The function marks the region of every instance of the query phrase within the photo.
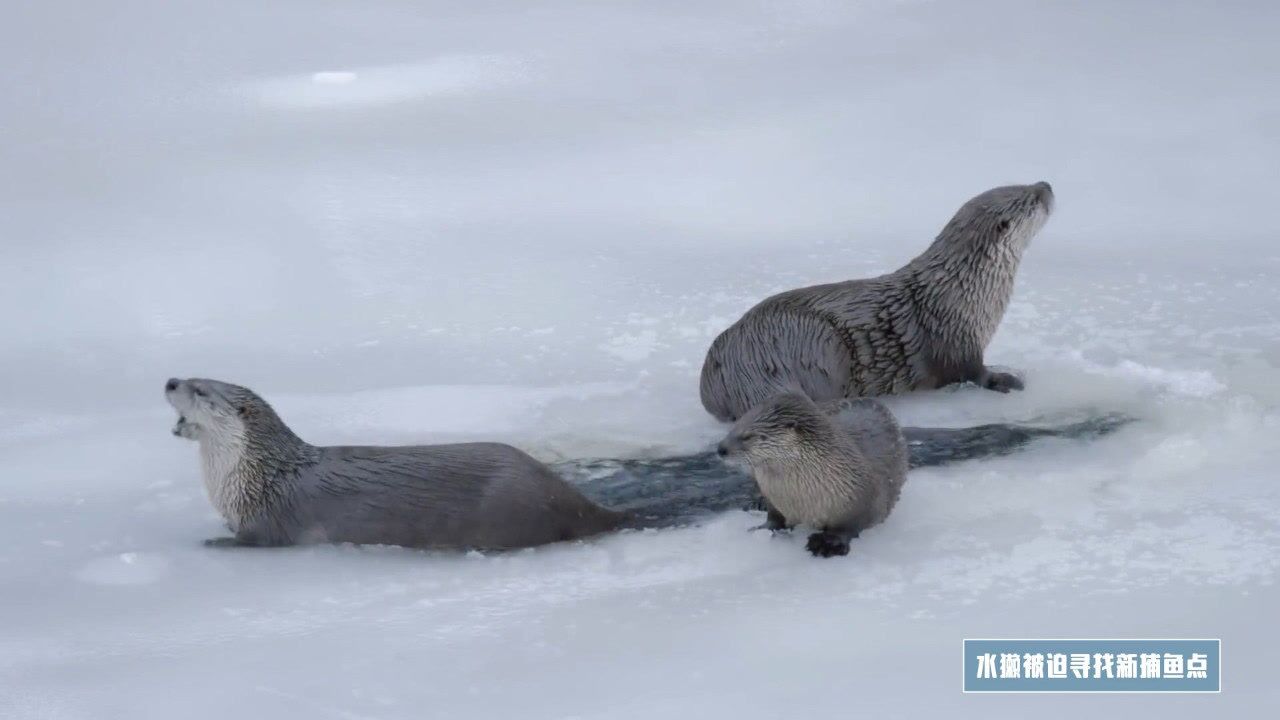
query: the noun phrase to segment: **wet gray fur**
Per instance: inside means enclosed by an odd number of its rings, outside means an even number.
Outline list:
[[[968,381],[1003,392],[1023,387],[1020,378],[1010,373],[993,371],[984,364],[984,352],[1008,305],[1022,252],[1052,211],[1054,197],[1050,185],[1043,183],[998,187],[970,199],[955,214],[928,249],[899,270],[886,275],[790,290],[763,300],[713,341],[702,368],[700,389],[703,406],[721,421],[734,421],[758,403],[780,392],[800,392],[817,401],[901,393]]]
[[[842,400],[820,406],[801,393],[781,393],[753,407],[735,423],[717,450],[728,462],[745,462],[759,487],[768,510],[768,527],[776,531],[803,524],[815,530],[806,544],[812,554],[825,557],[849,553],[849,541],[863,530],[883,522],[897,502],[908,468],[908,445],[897,422],[885,406],[872,399]]]
[[[514,447],[496,443],[393,447],[316,447],[303,441],[281,420],[268,403],[247,388],[207,379],[172,380],[166,386],[166,396],[181,416],[174,433],[199,441],[206,489],[211,500],[235,534],[234,544],[269,546],[330,542],[396,545],[421,548],[510,549],[587,537],[622,526],[626,516],[597,506],[543,464]]]

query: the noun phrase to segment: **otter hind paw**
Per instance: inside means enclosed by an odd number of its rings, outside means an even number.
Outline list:
[[[1013,390],[1023,390],[1025,386],[1023,380],[1016,374],[1008,372],[988,372],[984,378],[982,385],[987,389],[1002,393],[1008,393]]]
[[[848,554],[850,549],[850,544],[848,539],[838,534],[830,532],[815,532],[809,536],[806,547],[809,552],[816,557],[829,557],[844,556]]]

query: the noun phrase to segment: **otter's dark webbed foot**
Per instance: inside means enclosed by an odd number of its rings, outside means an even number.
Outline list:
[[[1023,390],[1025,386],[1023,380],[1016,374],[1008,372],[989,371],[985,371],[978,384],[987,389],[1002,393],[1007,393],[1013,390]]]
[[[761,530],[765,529],[769,530],[774,534],[789,533],[794,526],[788,523],[783,515],[778,511],[772,507],[768,507],[766,521],[764,524],[751,528],[751,530]]]
[[[242,529],[233,537],[221,537],[205,540],[204,545],[208,547],[271,547],[280,546],[288,543],[275,542],[271,538],[251,529]]]
[[[811,533],[806,544],[806,549],[816,557],[829,557],[844,556],[848,554],[850,549],[850,537],[844,534],[828,531]]]
[[[765,527],[776,533],[779,532],[790,531],[793,527],[779,511],[772,507],[768,507]]]

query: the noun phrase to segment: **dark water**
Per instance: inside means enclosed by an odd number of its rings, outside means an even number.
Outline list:
[[[656,527],[688,524],[708,515],[735,509],[763,509],[760,496],[753,479],[743,471],[722,462],[712,449],[690,455],[645,459],[584,459],[560,463],[554,468],[581,489],[591,499],[607,507],[636,513],[643,525]],[[1014,453],[1036,441],[1046,439],[1085,441],[1108,435],[1135,419],[1121,414],[1104,414],[1074,423],[1052,426],[1005,424],[993,424],[961,429],[903,428],[910,452],[909,466],[915,469]]]

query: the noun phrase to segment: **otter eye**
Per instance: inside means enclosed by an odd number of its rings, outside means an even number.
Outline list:
[[[1004,232],[1008,230],[1010,226],[1010,221],[1006,219],[1001,219],[998,224],[998,229],[1000,232]]]
[[[203,398],[208,397],[207,392],[199,388],[195,388],[193,392],[195,396]]]
[[[748,442],[755,439],[755,433],[747,433],[740,436],[740,442]]]
[[[245,417],[248,413],[248,407],[243,405],[237,407],[237,412],[240,417]]]

